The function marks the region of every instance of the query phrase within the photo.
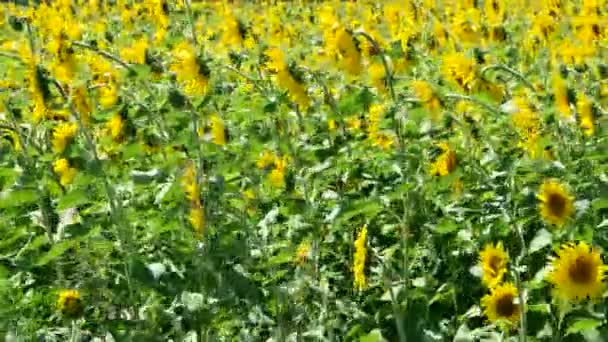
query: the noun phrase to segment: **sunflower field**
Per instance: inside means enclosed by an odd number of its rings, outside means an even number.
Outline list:
[[[608,236],[608,0],[592,0],[201,1],[179,0],[59,0],[55,1],[2,1],[0,22],[0,338],[7,341],[448,341],[608,341],[607,264]]]

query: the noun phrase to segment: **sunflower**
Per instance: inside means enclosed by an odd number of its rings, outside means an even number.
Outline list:
[[[492,289],[491,288],[491,293],[484,296],[481,301],[481,305],[484,307],[484,311],[486,315],[491,322],[507,321],[508,322],[515,322],[519,319],[520,309],[519,304],[514,302],[518,295],[518,292],[515,286],[511,283],[505,283]]]
[[[53,170],[60,178],[60,185],[65,186],[71,183],[76,175],[77,171],[76,169],[71,167],[68,160],[63,158],[56,160],[53,164]]]
[[[73,122],[68,123],[63,123],[55,127],[53,132],[51,141],[53,146],[53,150],[57,153],[62,153],[77,134],[78,128],[77,124]]]
[[[123,133],[125,125],[125,121],[120,113],[115,113],[106,123],[106,127],[109,135],[115,142],[119,142],[124,138]]]
[[[76,290],[64,290],[59,293],[59,297],[57,301],[57,307],[62,314],[66,316],[74,318],[81,316],[84,308],[81,298],[80,292]]]
[[[441,107],[441,103],[439,98],[435,91],[429,83],[425,81],[420,80],[416,80],[411,83],[411,85],[414,95],[422,102],[422,106],[429,111],[434,114],[434,119],[437,119],[437,113]]]
[[[593,105],[587,96],[581,95],[577,102],[577,109],[579,120],[579,124],[583,131],[585,135],[590,136],[594,135],[594,122]]]
[[[311,250],[311,244],[309,240],[303,240],[298,246],[296,252],[296,256],[295,260],[297,264],[302,265],[306,263],[310,258]]]
[[[226,143],[226,137],[225,126],[223,121],[217,114],[211,116],[210,121],[211,119],[211,128],[212,142],[223,147]]]
[[[443,75],[449,80],[455,83],[463,90],[468,92],[473,88],[477,78],[476,70],[477,67],[475,61],[466,57],[462,54],[458,53],[454,53],[444,57],[442,68]]]
[[[205,223],[205,214],[203,206],[199,204],[197,205],[193,205],[189,212],[188,218],[195,232],[200,236],[204,233]]]
[[[485,286],[492,288],[498,285],[502,280],[507,268],[506,268],[509,258],[503,247],[502,242],[499,242],[495,245],[487,244],[480,253],[480,261],[483,272],[482,281]]]
[[[601,296],[604,286],[603,282],[605,267],[600,257],[600,253],[594,250],[584,242],[581,242],[577,245],[571,243],[563,245],[561,249],[557,254],[559,257],[553,260],[553,270],[549,274],[547,280],[553,284],[556,294],[560,297],[569,300],[579,300],[587,298],[596,298]]]
[[[548,281],[553,284],[557,295],[562,298],[569,300],[579,300],[587,298],[596,298],[602,295],[604,285],[602,281],[604,276],[605,267],[601,259],[599,252],[590,247],[585,242],[581,242],[577,245],[571,243],[563,245],[561,249],[558,253],[558,257],[552,261],[553,268],[552,272],[548,275]]]
[[[561,183],[555,180],[546,180],[541,186],[537,197],[541,202],[539,206],[543,219],[550,224],[557,226],[562,226],[573,213],[573,202],[574,198]]]
[[[447,143],[441,143],[437,146],[443,151],[430,166],[430,171],[431,175],[438,176],[444,176],[448,175],[454,171],[457,165],[456,153],[451,149]]]
[[[555,72],[552,78],[554,95],[556,108],[557,108],[562,117],[568,119],[571,114],[567,91],[568,92],[566,81],[560,76],[559,72]]]
[[[365,269],[367,250],[367,226],[365,225],[360,231],[354,244],[355,245],[354,262],[353,270],[354,274],[354,287],[359,290],[362,290],[367,287],[367,279],[365,273]]]

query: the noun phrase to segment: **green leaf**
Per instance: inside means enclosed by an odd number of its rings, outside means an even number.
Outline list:
[[[444,218],[435,226],[435,232],[439,233],[440,234],[447,234],[455,231],[459,229],[457,223],[450,219]]]
[[[530,244],[530,253],[533,253],[551,244],[552,242],[552,236],[550,232],[545,229],[542,229],[538,231],[536,235],[533,239]]]
[[[381,212],[383,208],[377,201],[358,201],[352,205],[340,215],[337,221],[341,223],[349,221],[352,218],[358,215],[362,215],[369,219],[375,217],[377,213]]]
[[[280,254],[270,257],[268,261],[268,265],[278,265],[292,262],[294,259],[294,255],[293,253],[285,252],[280,253]]]
[[[4,194],[0,199],[0,208],[7,208],[24,206],[25,205],[36,202],[39,196],[39,192],[32,190],[15,190]]]
[[[608,208],[608,198],[598,198],[592,201],[592,206],[594,210],[599,210]]]
[[[566,335],[579,333],[587,331],[592,330],[602,325],[602,322],[598,320],[594,319],[582,319],[575,322],[567,328]]]
[[[142,144],[138,143],[133,143],[124,147],[122,151],[123,151],[123,155],[125,159],[128,159],[141,157],[145,155],[145,152],[143,147]]]
[[[359,338],[360,342],[382,342],[387,341],[382,335],[381,331],[378,329],[374,329],[368,334]]]
[[[544,303],[540,303],[542,304],[534,304],[528,305],[528,310],[532,312],[537,312],[546,314],[550,314],[551,310],[550,304]]]
[[[60,210],[68,208],[77,207],[83,204],[89,203],[90,199],[88,198],[87,194],[84,190],[78,189],[80,190],[75,190],[68,193],[60,198],[58,202],[57,208]]]
[[[129,74],[130,77],[135,77],[136,79],[140,79],[146,81],[149,77],[151,70],[151,69],[148,65],[142,64],[134,64],[130,66],[132,71]]]
[[[45,254],[40,258],[36,264],[38,266],[43,266],[63,255],[66,251],[75,245],[75,241],[71,240],[65,240],[58,243],[54,244],[52,248]]]

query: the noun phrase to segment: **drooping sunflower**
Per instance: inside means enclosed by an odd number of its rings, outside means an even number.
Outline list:
[[[517,288],[511,283],[505,283],[503,284],[491,289],[491,293],[484,296],[481,301],[481,305],[483,306],[485,314],[491,322],[509,322],[514,323],[519,319],[520,311],[520,306],[514,301],[518,296]]]
[[[539,207],[540,209],[542,218],[548,223],[559,227],[564,225],[574,211],[573,202],[574,198],[562,184],[555,180],[546,180],[541,186],[537,196],[540,201]]]
[[[597,298],[602,295],[604,289],[603,278],[606,267],[601,260],[600,253],[588,245],[584,242],[581,242],[576,245],[573,243],[565,244],[558,253],[558,257],[552,261],[553,269],[546,279],[554,285],[556,295],[562,298],[573,301],[580,300],[587,298]]]
[[[495,245],[491,244],[487,244],[481,252],[479,257],[483,273],[482,280],[483,284],[489,288],[496,287],[503,279],[503,277],[507,270],[507,265],[509,258],[507,253],[503,247],[502,242],[499,242]]]

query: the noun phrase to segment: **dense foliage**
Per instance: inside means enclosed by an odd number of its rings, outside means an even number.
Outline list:
[[[608,125],[604,108],[608,102],[607,3],[602,0],[493,0],[228,3],[151,0],[62,0],[28,6],[1,4],[0,27],[0,333],[9,341],[49,340],[184,341],[395,341],[608,340],[604,255],[608,242]]]

